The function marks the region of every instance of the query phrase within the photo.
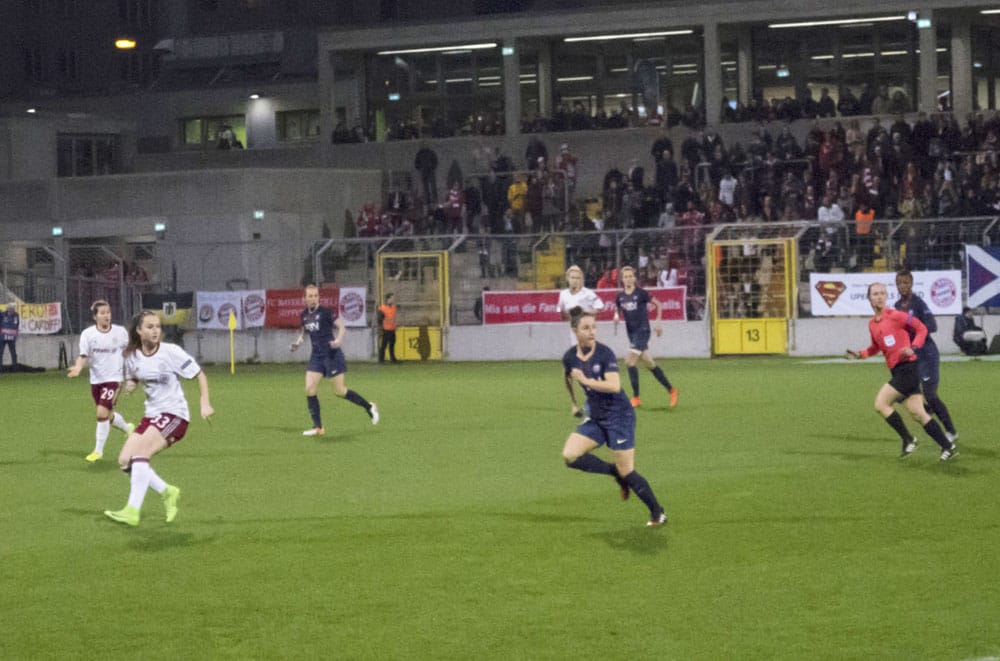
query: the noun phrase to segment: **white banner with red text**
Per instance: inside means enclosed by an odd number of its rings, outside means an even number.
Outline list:
[[[534,291],[483,291],[483,325],[494,324],[545,323],[557,323],[564,322],[557,308],[560,290],[538,290]],[[662,320],[686,320],[686,287],[681,287],[647,288],[651,297],[659,301],[663,307]],[[611,289],[597,289],[596,292],[604,304],[604,309],[597,313],[598,321],[611,321],[614,315],[616,294],[621,290]],[[656,318],[656,307],[650,303],[649,314],[651,320]]]
[[[285,290],[270,289],[260,290],[196,292],[197,325],[198,329],[227,330],[230,311],[236,315],[237,329],[258,328],[282,328],[297,329],[301,327],[300,315],[305,306],[302,289],[289,289]],[[367,327],[366,287],[322,287],[320,304],[338,311],[347,327]]]
[[[200,291],[196,292],[197,329],[228,330],[230,312],[236,316],[236,329],[263,328],[266,308],[265,290],[237,290],[235,291],[218,291],[212,292]]]
[[[888,295],[887,303],[891,308],[899,297],[895,284],[895,273],[810,273],[811,312],[815,316],[867,316],[873,313],[867,297],[868,285],[880,282],[886,286]],[[923,299],[933,315],[957,315],[962,313],[962,275],[960,270],[941,271],[913,271],[913,293]]]

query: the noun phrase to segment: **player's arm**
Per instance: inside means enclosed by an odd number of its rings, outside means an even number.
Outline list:
[[[914,336],[910,343],[912,348],[919,349],[923,347],[928,335],[928,328],[917,316],[909,315],[906,321],[906,330],[914,332]],[[904,350],[904,355],[910,355],[911,351],[908,353]]]
[[[305,329],[303,325],[296,339],[291,343],[290,347],[290,351],[293,352],[297,350],[301,346],[304,341]]]
[[[662,324],[662,318],[663,304],[656,298],[651,296],[650,301],[656,308],[657,310],[656,322],[653,329],[657,337],[661,336],[663,331]]]
[[[338,317],[334,322],[335,330],[335,337],[330,341],[329,346],[332,348],[337,348],[341,346],[346,332],[346,327],[342,318]]]
[[[922,299],[919,299],[920,303],[919,313],[915,316],[926,326],[928,334],[937,332],[938,328],[936,322],[936,318],[927,305]]]
[[[204,371],[199,371],[196,377],[199,385],[200,395],[200,402],[201,418],[208,420],[214,413],[214,409],[211,404],[209,398],[209,387],[207,378]]]
[[[618,392],[621,388],[620,379],[618,372],[606,372],[604,380],[600,380],[586,377],[582,369],[574,368],[571,372],[571,376],[582,385],[586,387],[599,392],[612,393]]]
[[[71,378],[79,375],[83,367],[87,361],[87,356],[83,354],[77,355],[77,357],[73,365],[68,368],[67,372],[67,376]]]
[[[880,350],[875,340],[874,336],[872,336],[872,343],[867,347],[859,351],[849,350],[846,352],[849,357],[857,359],[863,359],[872,355],[876,355]]]

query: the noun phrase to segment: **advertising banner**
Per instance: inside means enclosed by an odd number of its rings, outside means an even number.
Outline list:
[[[560,290],[541,290],[537,291],[483,291],[483,324],[546,323],[563,323],[557,308]],[[662,320],[686,320],[686,287],[681,287],[647,288],[652,298],[659,300],[663,307]],[[595,290],[606,307],[596,315],[599,321],[612,321],[614,314],[615,298],[619,290],[611,289]],[[656,311],[655,306],[649,305],[650,319],[655,319]]]
[[[18,306],[18,312],[20,316],[19,329],[19,334],[54,334],[60,332],[62,328],[61,303],[57,302],[50,303],[23,303]]]
[[[266,304],[264,290],[240,290],[236,291],[205,292],[200,290],[196,295],[198,320],[197,325],[198,329],[227,330],[230,312],[236,315],[237,329],[264,327]]]
[[[265,328],[297,329],[301,328],[301,313],[304,309],[303,288],[294,289],[266,289],[266,303]],[[335,287],[322,287],[320,291],[320,305],[333,309],[337,307],[339,302],[339,289]]]
[[[989,307],[1000,307],[1000,247],[995,246],[983,247],[967,244],[965,248],[966,254],[966,267],[968,286],[968,300],[967,305],[972,308],[984,306]]]
[[[891,308],[899,297],[895,285],[895,273],[810,273],[811,312],[815,316],[868,316],[873,313],[867,298],[867,287],[873,283],[886,284],[888,295],[888,304]],[[961,271],[913,271],[913,293],[923,299],[933,315],[956,315],[962,312],[961,281]]]
[[[339,298],[338,303],[340,316],[347,327],[367,327],[366,292],[366,287],[341,287],[339,290]]]

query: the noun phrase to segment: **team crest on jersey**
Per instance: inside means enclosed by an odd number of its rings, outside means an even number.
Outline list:
[[[892,335],[886,335],[884,339],[887,348],[888,347],[893,347],[896,343],[895,337]]]

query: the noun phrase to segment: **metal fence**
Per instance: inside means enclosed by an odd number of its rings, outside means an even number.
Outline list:
[[[141,308],[143,294],[182,291],[297,287],[310,282],[368,287],[370,310],[375,308],[376,256],[379,252],[449,251],[450,324],[477,324],[476,303],[484,286],[494,290],[563,288],[565,267],[577,263],[585,272],[586,285],[594,286],[612,270],[627,264],[637,267],[640,286],[676,284],[688,287],[688,318],[702,318],[706,301],[706,240],[713,226],[673,227],[565,233],[445,235],[311,241],[222,242],[201,244],[163,241],[132,245],[73,245],[49,244],[0,246],[5,265],[0,272],[0,296],[32,302],[64,301],[66,331],[74,334],[91,323],[89,304],[99,297],[109,301],[123,320]],[[1000,217],[972,218],[875,221],[866,235],[858,232],[854,222],[830,223],[809,222],[783,223],[795,228],[800,286],[807,287],[810,272],[882,272],[900,269],[964,269],[964,244],[1000,245]],[[766,238],[776,223],[737,225],[746,238]],[[799,296],[798,316],[808,316],[808,297]],[[29,250],[36,258],[26,260],[16,252]],[[388,272],[385,283],[390,288],[394,274]],[[29,264],[27,268],[13,268],[9,264]]]

